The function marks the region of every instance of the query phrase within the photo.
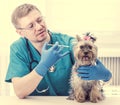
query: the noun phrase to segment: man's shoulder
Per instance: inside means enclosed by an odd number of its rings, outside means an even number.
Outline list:
[[[58,35],[71,37],[70,35],[64,33],[58,32],[52,32],[52,35]]]
[[[18,45],[25,44],[25,38],[20,37],[20,38],[14,41],[11,45],[11,46]]]
[[[56,32],[52,32],[52,36],[57,38],[70,39],[75,37],[72,36],[64,33]]]
[[[20,48],[26,46],[26,43],[25,38],[20,37],[20,38],[13,42],[10,46],[10,48]]]

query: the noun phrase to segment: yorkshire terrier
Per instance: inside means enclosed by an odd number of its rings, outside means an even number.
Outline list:
[[[73,65],[72,72],[71,76],[70,81],[71,88],[69,92],[69,96],[68,99],[72,100],[76,100],[81,103],[86,101],[90,101],[94,103],[98,103],[96,102],[100,101],[104,99],[103,91],[102,88],[100,84],[100,81],[94,80],[82,80],[79,76],[78,78],[77,69],[81,66],[90,65],[94,65],[96,64],[97,54],[97,47],[94,43],[96,40],[97,39],[90,34],[92,33],[87,33],[84,37],[84,39],[80,38],[82,37],[77,36],[77,40],[78,40],[77,44],[74,46],[74,50],[73,50],[74,52],[75,64]]]

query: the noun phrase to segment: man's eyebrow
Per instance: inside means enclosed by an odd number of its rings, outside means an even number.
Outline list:
[[[36,19],[43,19],[43,16],[39,17]]]
[[[37,19],[42,19],[44,17],[42,16],[41,16],[37,18],[36,19],[35,21],[39,20]],[[28,26],[34,23],[33,21],[29,23],[28,23],[27,27]]]
[[[34,23],[32,22],[28,23],[27,27],[28,26]]]

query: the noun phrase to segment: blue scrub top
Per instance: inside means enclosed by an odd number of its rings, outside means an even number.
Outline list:
[[[65,34],[51,32],[51,39],[49,43],[53,44],[57,41],[58,41],[60,45],[65,45],[70,46],[69,48],[65,48],[64,47],[63,52],[70,51],[70,54],[67,55],[62,58],[55,63],[54,68],[55,66],[55,70],[54,72],[50,72],[48,71],[44,78],[42,80],[39,84],[37,88],[40,92],[34,91],[29,95],[33,96],[35,95],[42,96],[56,96],[54,95],[63,96],[67,96],[70,86],[69,81],[71,73],[72,66],[74,63],[73,53],[72,51],[73,43],[75,40],[74,38],[69,36]],[[11,79],[14,77],[22,77],[29,73],[30,73],[30,64],[31,58],[29,54],[28,49],[26,45],[26,41],[25,38],[21,38],[16,41],[10,46],[10,62],[8,67],[8,71],[7,72],[5,81],[7,82],[11,82]],[[36,60],[39,62],[41,58],[40,54],[38,52],[30,42],[28,40],[28,44],[34,60]],[[32,67],[32,71],[37,64],[37,63],[34,63]],[[44,90],[46,89],[46,91],[44,92],[41,91]]]

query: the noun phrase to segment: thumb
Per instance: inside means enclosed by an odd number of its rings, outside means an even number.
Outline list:
[[[97,59],[96,62],[97,65],[104,65],[100,62],[101,61]]]
[[[45,42],[43,46],[42,50],[46,50],[47,48],[47,42]]]

